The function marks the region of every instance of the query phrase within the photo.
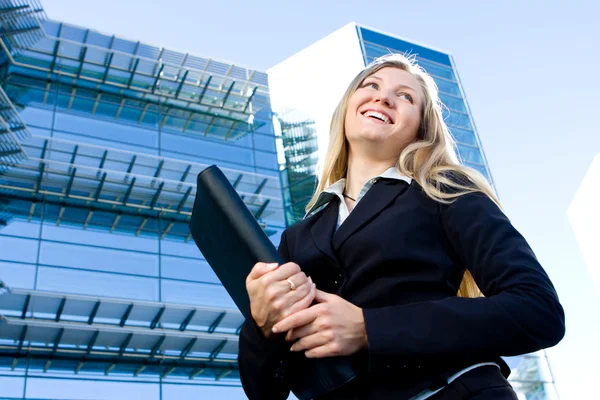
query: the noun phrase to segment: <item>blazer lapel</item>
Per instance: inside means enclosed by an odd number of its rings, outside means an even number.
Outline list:
[[[394,201],[399,194],[406,190],[410,186],[407,182],[396,180],[382,178],[375,183],[358,203],[347,218],[341,225],[339,229],[333,236],[332,242],[333,250],[337,251],[350,236],[364,225],[374,218]]]
[[[317,216],[316,220],[310,229],[312,237],[317,248],[328,257],[337,266],[337,260],[331,246],[331,240],[336,228],[338,217],[338,210],[339,198],[333,194],[331,200],[322,211],[320,216]]]

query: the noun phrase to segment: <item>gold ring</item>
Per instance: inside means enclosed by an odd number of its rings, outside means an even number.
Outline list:
[[[290,290],[292,291],[296,289],[296,287],[294,283],[289,279],[287,279],[288,282],[290,286]]]

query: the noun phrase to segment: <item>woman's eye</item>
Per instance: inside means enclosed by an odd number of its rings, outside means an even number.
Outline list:
[[[411,104],[415,104],[414,103],[413,97],[410,94],[406,93],[401,93],[400,92],[399,97],[403,97],[407,99]]]
[[[369,82],[367,83],[364,84],[365,89],[367,87],[375,89],[378,89],[378,87],[377,83],[373,82]]]

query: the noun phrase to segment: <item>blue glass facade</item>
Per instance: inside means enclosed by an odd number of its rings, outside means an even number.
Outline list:
[[[0,385],[2,398],[139,398],[152,399],[204,397],[244,398],[236,366],[238,330],[244,319],[190,238],[188,224],[195,193],[196,175],[211,163],[220,166],[275,244],[286,225],[266,73],[120,38],[48,20],[37,1],[4,0],[0,2],[1,23],[0,82],[0,279],[8,289],[0,289]]]

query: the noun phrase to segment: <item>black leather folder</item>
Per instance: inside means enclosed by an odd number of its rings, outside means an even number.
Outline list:
[[[280,264],[284,262],[277,250],[223,173],[218,167],[213,165],[200,172],[197,179],[197,192],[190,224],[190,228],[193,239],[205,258],[243,315],[248,319],[249,313],[249,300],[244,281],[254,265],[258,262],[275,262]]]
[[[197,179],[197,191],[190,226],[192,236],[196,244],[244,316],[249,317],[249,300],[245,286],[245,279],[256,262],[276,262],[280,264],[284,262],[276,249],[228,180],[218,167],[211,166],[201,172]],[[302,354],[291,354],[295,358],[291,390],[301,400],[313,399],[339,387],[356,376],[356,371],[350,358],[338,357],[319,359],[308,359]],[[320,282],[315,282],[318,288]]]

